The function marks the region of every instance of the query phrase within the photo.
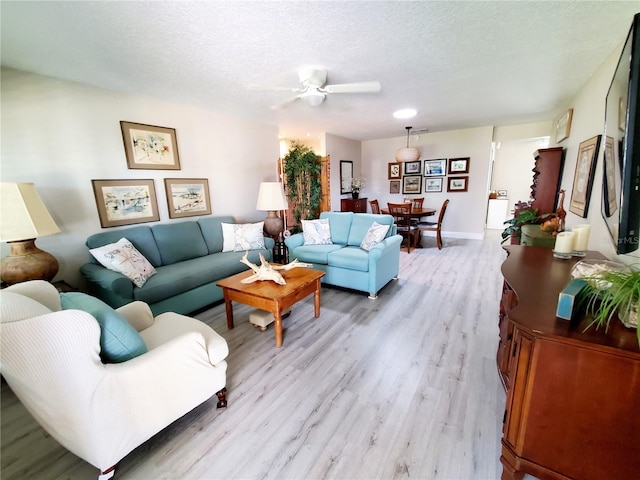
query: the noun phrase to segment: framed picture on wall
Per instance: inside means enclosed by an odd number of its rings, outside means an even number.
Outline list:
[[[421,193],[422,189],[422,175],[407,175],[402,178],[402,194],[417,194]]]
[[[464,176],[462,177],[448,177],[448,181],[447,190],[449,192],[468,192],[468,176]]]
[[[211,214],[211,210],[208,179],[188,179],[166,178],[164,179],[169,215],[170,218],[181,218],[185,217]]]
[[[589,139],[580,143],[574,178],[569,211],[583,218],[587,217],[591,193],[593,185],[596,162],[600,144],[601,135],[597,135]]]
[[[391,180],[390,183],[390,188],[389,193],[392,194],[399,194],[400,192],[401,181],[399,180]]]
[[[425,178],[424,183],[424,193],[437,192],[442,192],[443,178]]]
[[[564,113],[562,117],[559,118],[556,124],[556,130],[555,134],[556,136],[555,140],[557,144],[570,136],[570,134],[572,119],[573,109],[568,109],[568,111]]]
[[[404,163],[404,173],[405,175],[409,175],[420,174],[421,172],[421,161],[417,160],[419,161],[405,162]]]
[[[392,180],[393,179],[400,179],[401,177],[401,168],[402,164],[399,162],[391,162],[393,163],[388,163],[388,179]]]
[[[122,121],[120,123],[122,132],[128,169],[136,169],[180,170],[180,164],[175,129]]]
[[[449,158],[449,165],[448,174],[454,174],[469,173],[469,169],[470,157],[465,157],[461,158]]]
[[[159,221],[159,216],[154,183],[153,179],[137,180],[92,180],[93,189],[101,225],[103,228],[156,221]]]
[[[340,160],[340,193],[343,194],[351,193],[351,181],[353,177],[353,161]]]
[[[424,160],[424,168],[423,172],[424,176],[444,176],[446,173],[447,163],[447,159],[442,159]]]

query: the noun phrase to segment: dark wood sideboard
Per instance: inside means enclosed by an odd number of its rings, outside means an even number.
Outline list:
[[[635,330],[626,328],[614,318],[607,332],[593,328],[584,331],[590,320],[583,313],[570,322],[555,316],[558,294],[570,279],[571,267],[581,259],[561,260],[553,258],[551,248],[512,245],[504,247],[509,255],[502,266],[504,281],[500,310],[500,340],[497,356],[498,372],[507,392],[503,429],[501,462],[503,466],[502,480],[522,479],[525,473],[541,479],[579,479],[589,480],[638,478],[640,467],[640,352]],[[598,252],[590,251],[587,258],[606,258]]]
[[[360,198],[356,199],[350,198],[342,198],[341,201],[341,211],[346,212],[363,213],[367,213],[367,198]]]

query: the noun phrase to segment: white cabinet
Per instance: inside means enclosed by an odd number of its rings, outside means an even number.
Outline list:
[[[497,229],[504,230],[505,226],[504,223],[507,219],[508,199],[504,198],[499,198],[497,199],[489,199],[486,225],[487,229]]]

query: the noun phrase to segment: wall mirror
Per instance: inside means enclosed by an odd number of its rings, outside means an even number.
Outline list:
[[[640,240],[640,118],[640,103],[639,99],[640,77],[640,14],[636,14],[628,35],[606,98],[605,117],[603,186],[601,212],[613,241],[617,254],[626,254],[638,250]]]
[[[346,194],[351,193],[351,181],[353,177],[353,161],[340,160],[340,183],[341,187],[340,192],[342,194]]]

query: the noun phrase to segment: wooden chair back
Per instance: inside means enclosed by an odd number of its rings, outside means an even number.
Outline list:
[[[410,253],[412,245],[412,239],[414,248],[417,242],[419,231],[412,224],[411,220],[412,204],[408,203],[397,204],[393,203],[388,203],[389,214],[394,217],[394,223],[396,224],[398,233],[407,239],[407,252]]]
[[[379,203],[377,199],[375,199],[369,201],[371,208],[373,214],[381,214]]]
[[[442,242],[441,229],[443,220],[447,207],[449,203],[449,199],[446,199],[442,205],[439,213],[437,222],[419,222],[418,225],[419,230],[424,231],[435,231],[437,244],[438,249],[442,249]]]
[[[418,198],[410,198],[408,197],[404,199],[404,203],[411,203],[414,210],[417,209],[423,209],[424,197]]]

